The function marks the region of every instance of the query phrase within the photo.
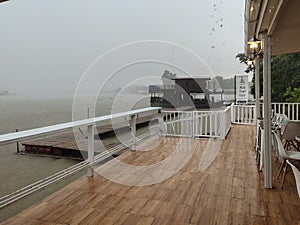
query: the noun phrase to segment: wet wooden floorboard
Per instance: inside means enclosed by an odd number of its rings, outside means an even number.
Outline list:
[[[263,178],[256,165],[254,147],[254,127],[248,126],[233,126],[227,138],[222,144],[221,149],[209,167],[203,171],[199,172],[199,164],[207,152],[204,154],[208,141],[200,139],[188,139],[180,140],[176,138],[151,139],[137,147],[148,151],[127,152],[119,157],[119,161],[135,166],[152,165],[166,159],[176,150],[175,145],[183,151],[188,151],[184,148],[192,148],[194,152],[190,160],[175,175],[161,182],[146,186],[130,186],[113,182],[97,174],[92,178],[82,177],[69,185],[3,223],[4,224],[127,224],[149,224],[153,225],[162,224],[256,224],[297,224],[300,219],[300,203],[296,190],[295,183],[292,173],[288,173],[284,188],[280,189],[279,182],[275,180],[273,190],[267,190],[263,188]],[[110,161],[103,170],[113,173],[119,173],[116,162]],[[274,174],[279,168],[278,163],[274,158]],[[149,174],[141,174],[140,180],[151,181],[146,178]]]

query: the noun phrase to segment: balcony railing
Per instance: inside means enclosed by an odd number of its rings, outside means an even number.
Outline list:
[[[232,105],[232,123],[237,124],[251,125],[255,125],[256,121],[256,109],[255,105]]]
[[[219,138],[224,139],[229,131],[231,122],[231,106],[228,106],[225,110],[211,111],[162,111],[163,125],[163,135],[168,136],[187,137],[191,137],[196,138],[196,137]]]
[[[93,176],[93,170],[92,166],[106,159],[115,153],[127,147],[135,144],[139,140],[146,137],[144,134],[137,138],[136,137],[136,120],[138,116],[148,113],[156,114],[160,113],[161,108],[157,107],[150,107],[147,108],[135,110],[93,118],[76,121],[45,127],[38,128],[30,130],[0,135],[0,144],[7,144],[22,140],[43,136],[73,128],[86,128],[86,133],[83,135],[87,137],[86,145],[87,145],[88,156],[87,160],[76,164],[70,167],[27,186],[20,189],[10,194],[0,197],[0,209],[43,188],[44,188],[77,172],[87,168],[87,176]],[[132,138],[117,146],[111,149],[103,151],[95,155],[94,146],[95,137],[94,132],[96,123],[114,119],[123,120],[127,122],[132,134]]]
[[[166,136],[189,137],[198,138],[200,137],[225,139],[231,127],[231,123],[244,124],[248,124],[252,125],[256,123],[255,109],[255,105],[236,105],[232,104],[223,110],[213,111],[161,111],[161,107],[152,107],[99,117],[93,118],[45,127],[14,133],[0,135],[0,144],[7,144],[34,137],[43,136],[57,132],[63,131],[70,128],[85,127],[87,140],[88,159],[73,166],[25,187],[15,192],[0,198],[0,209],[9,204],[68,176],[87,167],[88,169],[88,176],[93,176],[93,171],[92,166],[108,157],[115,152],[135,144],[139,139],[135,138],[136,132],[136,120],[138,116],[144,113],[152,113],[158,116],[159,125],[152,127],[151,134],[158,133]],[[107,151],[102,152],[95,155],[94,148],[94,129],[95,123],[108,120],[119,119],[121,118],[127,121],[133,137],[131,140],[126,140],[126,142]],[[286,114],[290,120],[299,120],[300,103],[271,103],[275,113]]]
[[[290,120],[295,121],[299,121],[300,117],[300,103],[272,103],[272,110],[273,110],[275,114],[285,114],[289,119]]]

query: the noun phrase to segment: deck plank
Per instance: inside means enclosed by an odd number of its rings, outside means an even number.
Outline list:
[[[205,171],[199,172],[199,164],[209,141],[202,139],[191,139],[181,141],[177,138],[163,138],[157,146],[158,139],[149,140],[138,147],[140,151],[135,152],[129,151],[114,159],[128,164],[138,166],[154,164],[165,159],[174,152],[174,146],[180,145],[184,152],[186,147],[195,149],[193,155],[187,164],[175,175],[161,182],[145,186],[131,186],[115,183],[97,174],[92,178],[82,177],[55,193],[49,196],[42,201],[6,221],[2,224],[128,224],[259,224],[297,224],[300,220],[300,203],[296,190],[295,183],[292,173],[288,173],[284,188],[280,188],[280,181],[274,180],[274,188],[270,190],[264,189],[262,172],[258,172],[255,158],[253,134],[256,128],[249,126],[240,126],[234,125],[231,130],[220,151],[210,166]],[[119,168],[114,167],[114,162],[108,162],[105,168],[112,173],[120,173]],[[278,169],[278,163],[274,157],[274,175]]]

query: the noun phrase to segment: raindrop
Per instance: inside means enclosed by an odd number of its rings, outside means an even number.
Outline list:
[[[211,46],[211,49],[214,49],[215,47],[215,45]]]
[[[221,24],[220,27],[223,27],[223,24]]]

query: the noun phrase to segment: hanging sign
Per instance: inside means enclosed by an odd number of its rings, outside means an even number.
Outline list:
[[[236,103],[239,104],[247,104],[248,100],[248,91],[249,93],[248,84],[248,76],[246,75],[236,75],[235,78],[235,85]]]

